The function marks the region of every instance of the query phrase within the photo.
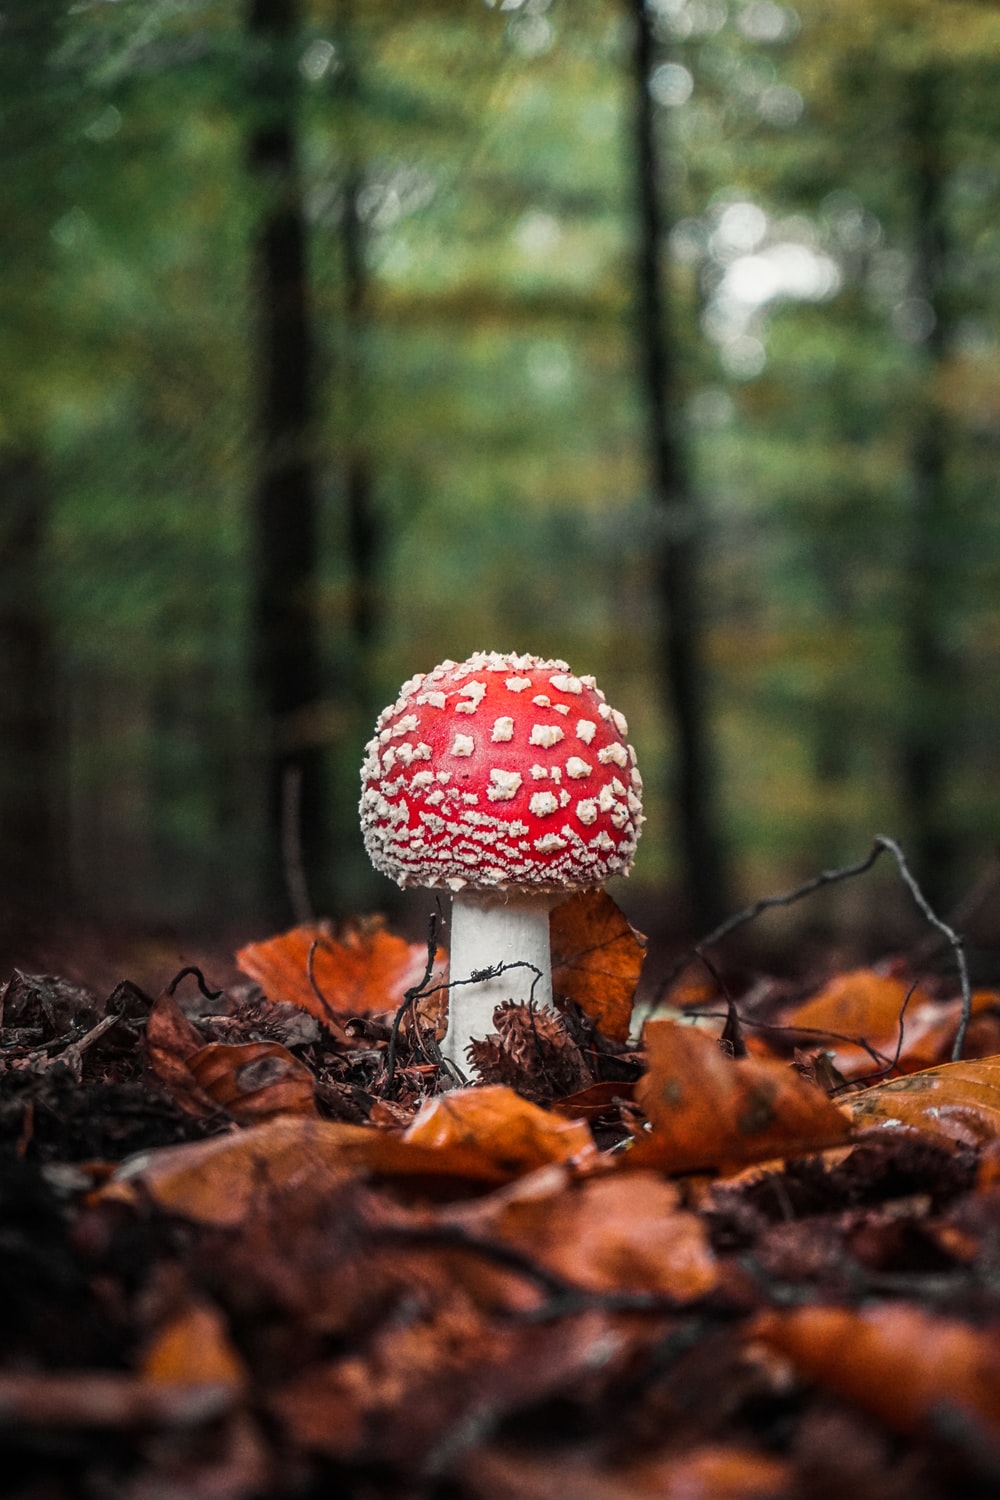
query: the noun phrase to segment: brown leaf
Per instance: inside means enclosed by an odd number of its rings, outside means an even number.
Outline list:
[[[791,1474],[788,1462],[744,1447],[706,1445],[615,1469],[600,1466],[595,1459],[572,1449],[535,1455],[530,1450],[482,1448],[471,1454],[460,1471],[478,1500],[591,1500],[777,1500]]]
[[[819,1090],[782,1063],[752,1058],[734,1061],[723,1054],[716,1041],[692,1027],[664,1020],[649,1022],[644,1030],[649,1069],[637,1086],[636,1097],[653,1128],[641,1137],[627,1159],[630,1166],[653,1166],[669,1171],[728,1169],[775,1157],[790,1157],[843,1142],[850,1132],[849,1118]]]
[[[578,1180],[562,1168],[550,1166],[480,1200],[450,1208],[441,1216],[518,1247],[529,1257],[578,1285],[597,1292],[620,1291],[655,1294],[686,1302],[703,1296],[717,1284],[719,1274],[702,1219],[683,1209],[678,1188],[655,1173],[613,1174]]]
[[[554,991],[578,1004],[605,1036],[622,1043],[629,1035],[634,998],[643,962],[646,939],[632,928],[611,897],[601,889],[580,892],[552,909],[550,924]]]
[[[278,1042],[259,1042],[236,1045],[213,1043],[205,1045],[187,1059],[187,1065],[196,1082],[215,1102],[242,1123],[255,1123],[280,1113],[312,1114],[316,1112],[313,1074],[307,1066]]]
[[[198,1084],[189,1066],[189,1060],[204,1047],[204,1037],[183,1013],[175,996],[165,992],[159,996],[150,1010],[145,1035],[146,1057],[155,1074],[170,1092],[177,1104],[189,1114],[202,1117],[216,1113],[217,1107],[208,1093]]]
[[[474,1150],[495,1163],[504,1178],[515,1177],[550,1162],[574,1162],[580,1165],[595,1163],[598,1154],[589,1127],[583,1122],[552,1115],[500,1084],[454,1091],[426,1102],[402,1139],[408,1144],[443,1150],[458,1147]]]
[[[857,1128],[876,1125],[882,1130],[912,1128],[954,1143],[975,1146],[1000,1138],[1000,1056],[972,1061],[946,1064],[871,1087],[844,1100]]]
[[[945,1059],[956,1033],[960,1010],[959,1000],[944,1004],[898,977],[882,975],[872,969],[859,969],[835,975],[815,996],[783,1014],[783,1020],[790,1028],[832,1033],[831,1039],[809,1037],[808,1042],[831,1052],[834,1066],[845,1079],[862,1077],[878,1066],[867,1049],[842,1037],[862,1039],[887,1062],[898,1055],[897,1069],[911,1073]],[[974,996],[974,1013],[996,1003],[996,996],[984,991]]]
[[[570,1035],[562,1018],[555,1012],[522,1002],[506,1001],[496,1008],[493,1019],[496,1031],[472,1042],[468,1050],[469,1059],[482,1081],[488,1084],[505,1084],[535,1102],[551,1100],[555,1096],[577,1092],[592,1082],[592,1075],[580,1048]]]
[[[267,940],[245,946],[235,955],[241,971],[260,984],[269,999],[291,1003],[338,1030],[350,1018],[397,1010],[407,990],[419,984],[427,963],[427,945],[413,944],[387,931],[379,921],[349,924],[335,936],[319,925],[300,926]]]
[[[345,1177],[366,1174],[381,1178],[481,1184],[502,1183],[552,1160],[594,1162],[598,1155],[586,1124],[552,1117],[503,1089],[467,1090],[485,1099],[481,1108],[464,1102],[461,1094],[445,1096],[454,1102],[446,1116],[427,1105],[414,1123],[416,1134],[402,1137],[387,1130],[331,1122],[303,1116],[279,1115],[266,1123],[204,1141],[146,1152],[124,1163],[95,1196],[95,1201],[152,1201],[166,1211],[202,1223],[231,1228],[242,1224],[260,1200],[279,1192],[321,1193]]]
[[[243,1387],[247,1379],[245,1367],[233,1347],[224,1322],[218,1310],[208,1302],[193,1301],[162,1327],[147,1348],[141,1362],[141,1372],[148,1379],[158,1383],[180,1386],[206,1385],[220,1387],[228,1386]]]
[[[1000,1440],[1000,1338],[995,1330],[982,1330],[902,1302],[860,1309],[814,1306],[787,1311],[769,1310],[752,1321],[751,1334],[788,1356],[801,1373],[873,1414],[896,1431],[914,1436],[938,1428],[944,1434],[953,1429],[956,1413],[986,1426],[993,1441]]]

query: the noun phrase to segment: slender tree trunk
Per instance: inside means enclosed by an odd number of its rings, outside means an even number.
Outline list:
[[[656,585],[660,615],[657,653],[663,697],[673,729],[676,767],[672,795],[693,925],[698,929],[710,927],[726,914],[727,906],[705,693],[702,628],[698,606],[700,521],[681,435],[678,402],[677,356],[664,281],[665,214],[661,202],[661,168],[649,81],[656,57],[651,17],[643,0],[628,0],[634,29],[633,79],[635,102],[634,128],[639,222],[639,277],[637,305],[650,465],[657,523]]]
[[[956,841],[948,828],[945,802],[952,752],[961,734],[955,719],[959,697],[955,690],[957,666],[947,645],[950,596],[957,585],[948,561],[949,538],[953,542],[948,487],[949,434],[947,420],[935,393],[936,378],[947,355],[949,331],[944,285],[947,238],[943,167],[940,159],[945,82],[932,69],[924,69],[910,79],[905,140],[911,154],[915,237],[914,294],[930,308],[934,323],[923,345],[924,378],[922,395],[915,406],[911,444],[909,554],[903,606],[903,638],[909,706],[901,755],[901,790],[912,864],[929,899],[940,902],[955,898]]]
[[[324,901],[329,850],[323,751],[316,731],[316,713],[323,687],[317,602],[318,498],[313,349],[306,238],[296,134],[298,0],[251,0],[247,25],[254,68],[252,95],[257,113],[249,145],[249,166],[257,187],[259,210],[253,253],[257,328],[258,415],[257,424],[259,471],[252,503],[255,539],[252,623],[254,669],[267,759],[267,816],[264,858],[264,886],[267,914],[276,920],[288,916],[288,810],[297,786],[303,879],[314,900]]]
[[[0,457],[0,745],[0,926],[11,927],[52,916],[65,895],[64,839],[58,826],[63,790],[62,759],[55,700],[55,653],[45,576],[45,555],[49,501],[47,480],[41,458],[31,451],[11,451]]]

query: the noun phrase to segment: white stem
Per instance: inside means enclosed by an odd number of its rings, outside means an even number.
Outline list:
[[[549,914],[553,900],[550,896],[512,897],[506,901],[485,898],[480,894],[459,893],[453,897],[450,935],[449,1022],[441,1053],[465,1073],[470,1070],[466,1050],[472,1038],[482,1038],[493,1029],[493,1011],[504,1000],[533,1001],[551,1009],[552,1003]],[[475,973],[515,964],[494,977],[471,983],[458,983]]]

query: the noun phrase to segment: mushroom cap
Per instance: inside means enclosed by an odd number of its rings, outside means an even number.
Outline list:
[[[495,652],[475,654],[460,665],[450,660],[405,682],[396,701],[381,713],[362,765],[361,819],[365,846],[376,869],[401,885],[523,893],[575,890],[602,884],[610,875],[629,873],[642,823],[640,777],[625,718],[609,705],[592,677],[575,677],[564,661]]]

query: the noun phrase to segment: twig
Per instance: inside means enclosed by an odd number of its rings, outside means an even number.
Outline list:
[[[210,990],[201,969],[195,965],[188,965],[181,969],[174,977],[167,987],[166,993],[172,996],[181,982],[187,977],[191,976],[195,978],[200,992],[204,998],[212,1000],[220,998],[224,994],[222,990]]]
[[[826,886],[859,876],[870,870],[885,851],[894,857],[900,875],[925,919],[945,938],[953,950],[961,991],[961,1014],[951,1054],[951,1061],[960,1061],[971,1015],[971,991],[963,943],[957,932],[940,918],[929,905],[911,871],[899,843],[889,837],[880,835],[874,839],[868,855],[856,864],[822,872],[790,891],[760,899],[726,919],[695,945],[691,952],[704,962],[704,949],[715,946],[734,931],[750,922],[767,910],[791,905]],[[670,970],[661,983],[658,993],[663,994],[689,961],[687,955]]]

